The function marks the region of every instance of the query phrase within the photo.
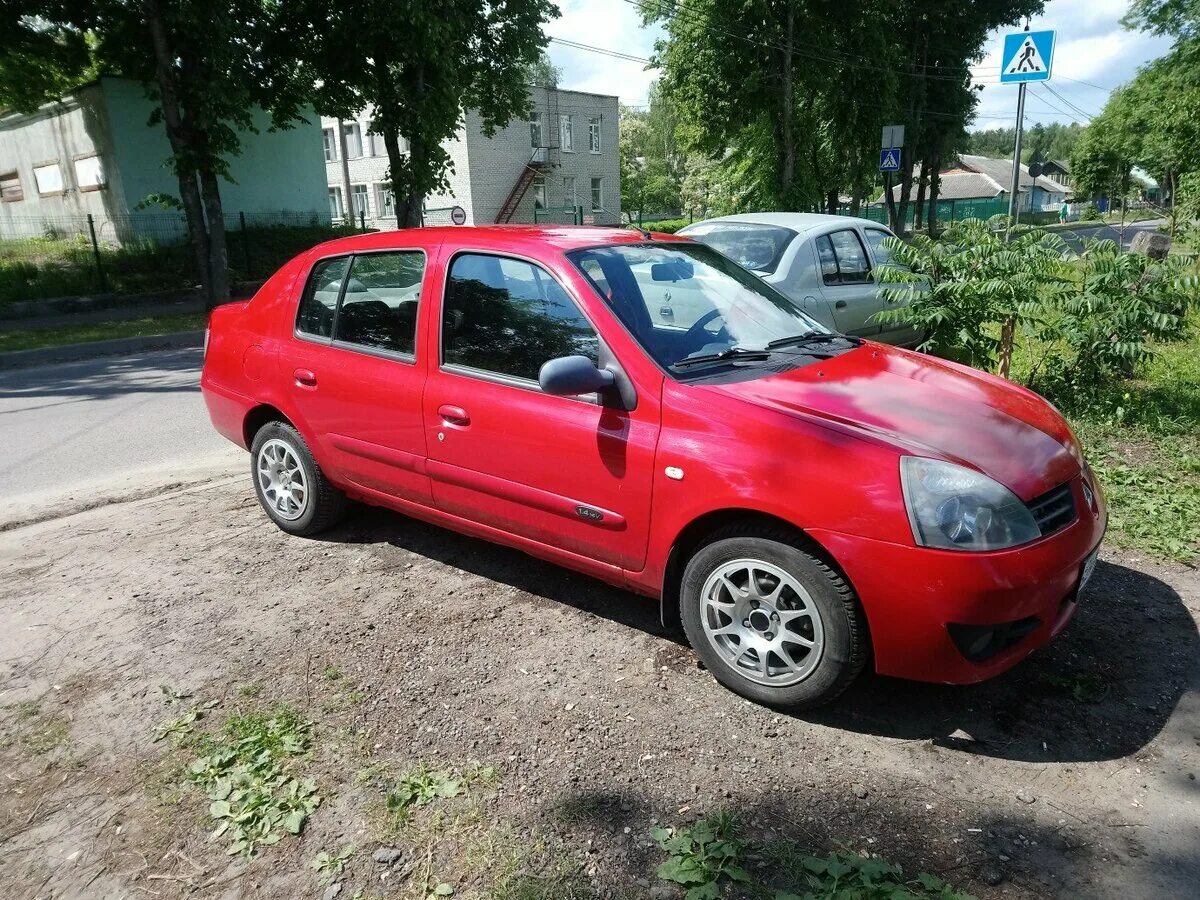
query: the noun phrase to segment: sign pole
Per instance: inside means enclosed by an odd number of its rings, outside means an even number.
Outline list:
[[[1016,121],[1015,140],[1009,210],[1009,232],[1019,222],[1019,192],[1020,160],[1022,145],[1023,120],[1026,90],[1026,83],[1022,82],[1019,86]]]

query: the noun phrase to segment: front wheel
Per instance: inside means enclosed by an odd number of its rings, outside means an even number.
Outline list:
[[[265,425],[256,433],[251,449],[252,475],[258,500],[271,519],[283,530],[294,535],[306,536],[318,533],[336,523],[345,512],[346,498],[325,477],[300,434],[289,424],[275,421]]]
[[[849,584],[827,564],[808,551],[785,530],[746,524],[721,530],[694,554],[685,569],[681,586],[681,617],[690,643],[717,680],[740,695],[767,705],[796,709],[817,706],[833,700],[858,676],[867,658],[867,628],[861,608]]]

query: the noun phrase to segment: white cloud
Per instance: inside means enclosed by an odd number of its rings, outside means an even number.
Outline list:
[[[643,28],[638,6],[625,0],[556,0],[562,16],[546,25],[546,33],[550,36],[642,58],[651,57],[655,40],[663,35],[660,27]],[[560,87],[619,96],[624,103],[638,104],[646,102],[650,85],[657,77],[657,70],[647,70],[645,64],[616,58],[588,50],[576,49],[552,42],[547,47],[552,62],[562,70]]]

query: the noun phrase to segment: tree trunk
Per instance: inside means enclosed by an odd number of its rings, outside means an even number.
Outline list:
[[[222,202],[220,197],[218,177],[210,170],[202,170],[200,176],[205,210],[207,218],[209,242],[209,260],[210,282],[212,286],[213,305],[219,305],[228,301],[230,297],[227,245]]]
[[[337,138],[341,162],[343,202],[343,214],[344,224],[350,226],[353,230],[355,219],[352,200],[353,192],[349,169],[348,144],[342,117],[336,119]]]
[[[794,203],[793,190],[795,174],[795,152],[793,126],[794,112],[793,77],[792,69],[794,37],[794,10],[790,4],[787,9],[785,28],[785,41],[782,49],[781,72],[781,92],[780,126],[781,154],[780,185],[781,197],[789,207]]]
[[[1015,335],[1015,318],[1009,317],[1004,322],[1002,326],[998,359],[998,374],[1004,378],[1008,378],[1010,373]]]
[[[836,215],[838,212],[840,198],[838,189],[832,189],[827,193],[826,200],[826,212],[831,215]]]
[[[177,78],[174,66],[175,55],[170,47],[165,20],[160,0],[144,0],[143,6],[154,52],[161,107],[168,139],[174,156],[173,162],[177,177],[196,268],[206,309],[212,309],[217,298],[211,278],[210,261],[210,238],[205,224],[204,209],[195,170],[186,166],[185,161],[195,157],[196,141],[192,128],[184,118],[181,108]]]
[[[916,200],[916,204],[914,214],[914,231],[918,231],[922,228],[923,220],[924,206],[927,186],[929,181],[929,172],[927,164],[923,161],[919,173]]]
[[[940,157],[935,156],[930,162],[929,199],[929,206],[926,225],[929,237],[938,238],[938,226],[937,209],[940,190]]]
[[[425,192],[419,188],[417,183],[421,173],[427,164],[425,150],[425,142],[420,136],[409,136],[409,154],[410,180],[403,197],[397,195],[396,201],[397,219],[400,227],[420,227]]]
[[[388,124],[383,130],[384,142],[389,161],[388,177],[390,184],[397,227],[402,228],[406,227],[406,211],[402,216],[400,190],[399,192],[396,176],[404,167],[404,159],[401,152],[399,143],[400,137],[396,128]]]

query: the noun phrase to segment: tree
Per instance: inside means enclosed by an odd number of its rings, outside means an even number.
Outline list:
[[[981,56],[984,41],[993,28],[1042,9],[1043,0],[988,0],[967,4],[952,0],[747,0],[736,4],[715,0],[647,3],[646,18],[664,23],[668,38],[655,49],[665,90],[679,110],[685,152],[723,161],[745,202],[768,208],[836,211],[844,193],[856,204],[873,185],[881,124],[906,125],[905,157],[922,163],[930,195],[936,197],[938,164],[956,148],[976,103],[968,66]],[[893,222],[904,221],[912,180],[911,170],[901,174],[899,203],[888,198]]]
[[[424,197],[445,187],[451,161],[442,143],[454,135],[467,108],[478,112],[486,135],[528,110],[530,69],[538,64],[547,41],[541,25],[559,13],[549,0],[446,0],[433,4],[420,0],[296,0],[287,4],[292,23],[307,36],[296,44],[319,83],[318,106],[325,113],[347,118],[371,107],[370,129],[384,138],[399,227],[419,226]]]
[[[672,104],[656,83],[651,86],[649,109],[643,110],[623,105],[620,112],[620,146],[622,206],[632,219],[640,219],[643,212],[676,211],[680,209],[680,186],[683,176],[683,161],[678,148],[676,113]]]
[[[46,65],[33,65],[35,92],[27,88],[21,100],[25,108],[56,98],[93,73],[119,74],[140,81],[157,105],[150,124],[163,124],[172,150],[172,159],[203,294],[209,305],[222,302],[230,296],[220,179],[228,177],[228,160],[240,151],[239,132],[254,131],[254,111],[260,108],[270,112],[272,128],[287,128],[300,118],[308,85],[289,52],[298,38],[284,31],[279,4],[257,0],[173,0],[8,0],[4,15],[17,25],[15,46],[49,46],[53,51]],[[8,73],[0,82],[11,82],[13,60],[6,51],[1,59]]]
[[[536,86],[548,88],[557,88],[562,74],[561,69],[553,64],[546,52],[542,51],[530,66],[526,77],[529,84]]]

